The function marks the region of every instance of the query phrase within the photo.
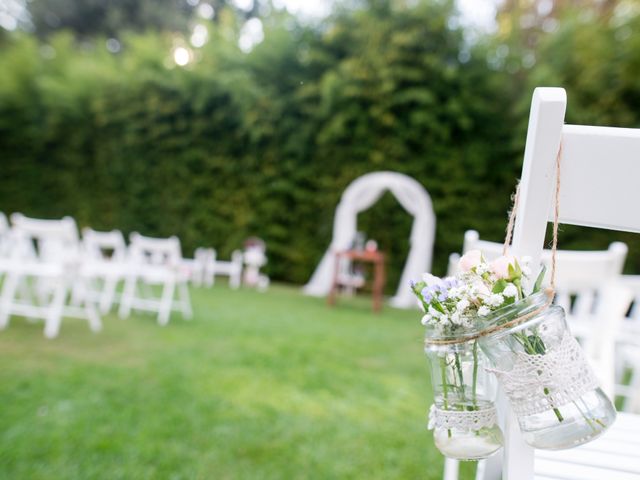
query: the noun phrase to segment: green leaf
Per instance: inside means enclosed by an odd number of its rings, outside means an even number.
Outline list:
[[[532,293],[536,293],[540,291],[546,270],[546,267],[543,265],[541,270],[534,284],[533,288]]]
[[[541,355],[546,353],[546,347],[544,343],[541,338],[537,335],[529,335],[528,338],[529,343],[532,347],[534,352]]]
[[[499,279],[494,285],[492,289],[492,293],[502,293],[506,287],[508,282],[503,279]]]

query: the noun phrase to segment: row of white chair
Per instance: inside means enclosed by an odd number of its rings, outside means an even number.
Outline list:
[[[137,233],[131,234],[128,248],[121,231],[99,232],[85,227],[80,240],[75,220],[69,217],[58,220],[44,220],[28,218],[20,214],[11,215],[11,226],[4,215],[0,213],[0,276],[4,277],[0,294],[0,329],[7,326],[10,316],[16,315],[45,320],[45,335],[50,338],[57,336],[63,316],[87,319],[91,329],[97,331],[101,329],[100,313],[105,314],[119,302],[119,316],[127,318],[133,309],[156,312],[159,325],[167,325],[172,311],[180,311],[184,318],[191,318],[192,312],[187,285],[188,280],[198,284],[213,285],[215,275],[229,275],[231,287],[237,288],[240,284],[242,272],[242,254],[235,251],[231,262],[216,261],[214,249],[199,249],[193,260],[182,258],[179,239],[175,237],[162,239],[143,236]],[[122,294],[117,292],[122,283]]]

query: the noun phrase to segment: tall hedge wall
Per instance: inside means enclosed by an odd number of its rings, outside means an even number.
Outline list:
[[[394,8],[382,1],[379,8],[338,13],[319,28],[302,27],[285,16],[273,16],[266,24],[266,39],[249,54],[241,53],[224,27],[211,31],[209,44],[197,52],[197,61],[183,69],[169,61],[173,38],[154,35],[127,37],[122,53],[114,56],[102,48],[103,42],[78,47],[69,35],[57,35],[45,46],[26,36],[12,35],[0,51],[0,210],[42,217],[74,216],[81,225],[161,236],[178,234],[188,255],[197,245],[213,246],[225,257],[249,235],[262,236],[268,244],[269,272],[275,279],[299,283],[306,281],[329,242],[334,210],[344,188],[359,175],[380,169],[403,172],[419,180],[431,194],[437,217],[436,271],[442,273],[449,253],[460,249],[464,230],[474,227],[486,238],[498,240],[502,237],[510,195],[518,175],[531,84],[548,80],[568,86],[572,114],[574,78],[562,77],[564,65],[542,67],[524,78],[488,68],[485,56],[491,45],[469,50],[461,30],[450,27],[450,7],[429,2]],[[411,219],[392,198],[385,197],[375,208],[359,216],[359,227],[390,253],[391,287],[398,277],[407,249]],[[614,237],[607,233],[567,229],[562,246],[603,247]],[[640,108],[623,122],[637,126]],[[637,52],[629,49],[630,61],[639,61]],[[638,87],[633,85],[634,101],[639,106]],[[603,38],[614,33],[603,29]]]

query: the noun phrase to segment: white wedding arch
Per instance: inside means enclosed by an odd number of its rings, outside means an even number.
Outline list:
[[[377,202],[386,191],[390,191],[405,210],[414,217],[410,238],[410,249],[396,294],[390,301],[393,306],[403,308],[416,307],[416,301],[409,288],[409,280],[421,278],[422,273],[430,270],[435,233],[435,218],[430,197],[422,185],[414,179],[406,175],[395,172],[382,171],[366,174],[353,181],[343,193],[335,214],[332,241],[329,247],[304,290],[307,295],[324,296],[330,292],[335,267],[334,252],[350,248],[357,232],[357,215]]]

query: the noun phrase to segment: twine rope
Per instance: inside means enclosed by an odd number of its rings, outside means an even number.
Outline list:
[[[432,339],[428,338],[424,341],[426,345],[449,345],[465,343],[489,335],[498,331],[508,329],[524,322],[536,316],[547,308],[552,304],[555,297],[555,282],[557,262],[557,249],[559,214],[559,198],[561,181],[560,174],[560,169],[563,145],[561,141],[556,157],[556,181],[555,188],[553,229],[551,253],[551,268],[550,285],[545,290],[545,294],[547,298],[544,304],[532,311],[502,324],[491,326],[477,333],[460,338],[442,339]],[[520,183],[518,182],[515,192],[512,196],[513,204],[509,216],[509,220],[507,225],[503,247],[503,255],[507,254],[511,243],[519,201],[520,191]]]

